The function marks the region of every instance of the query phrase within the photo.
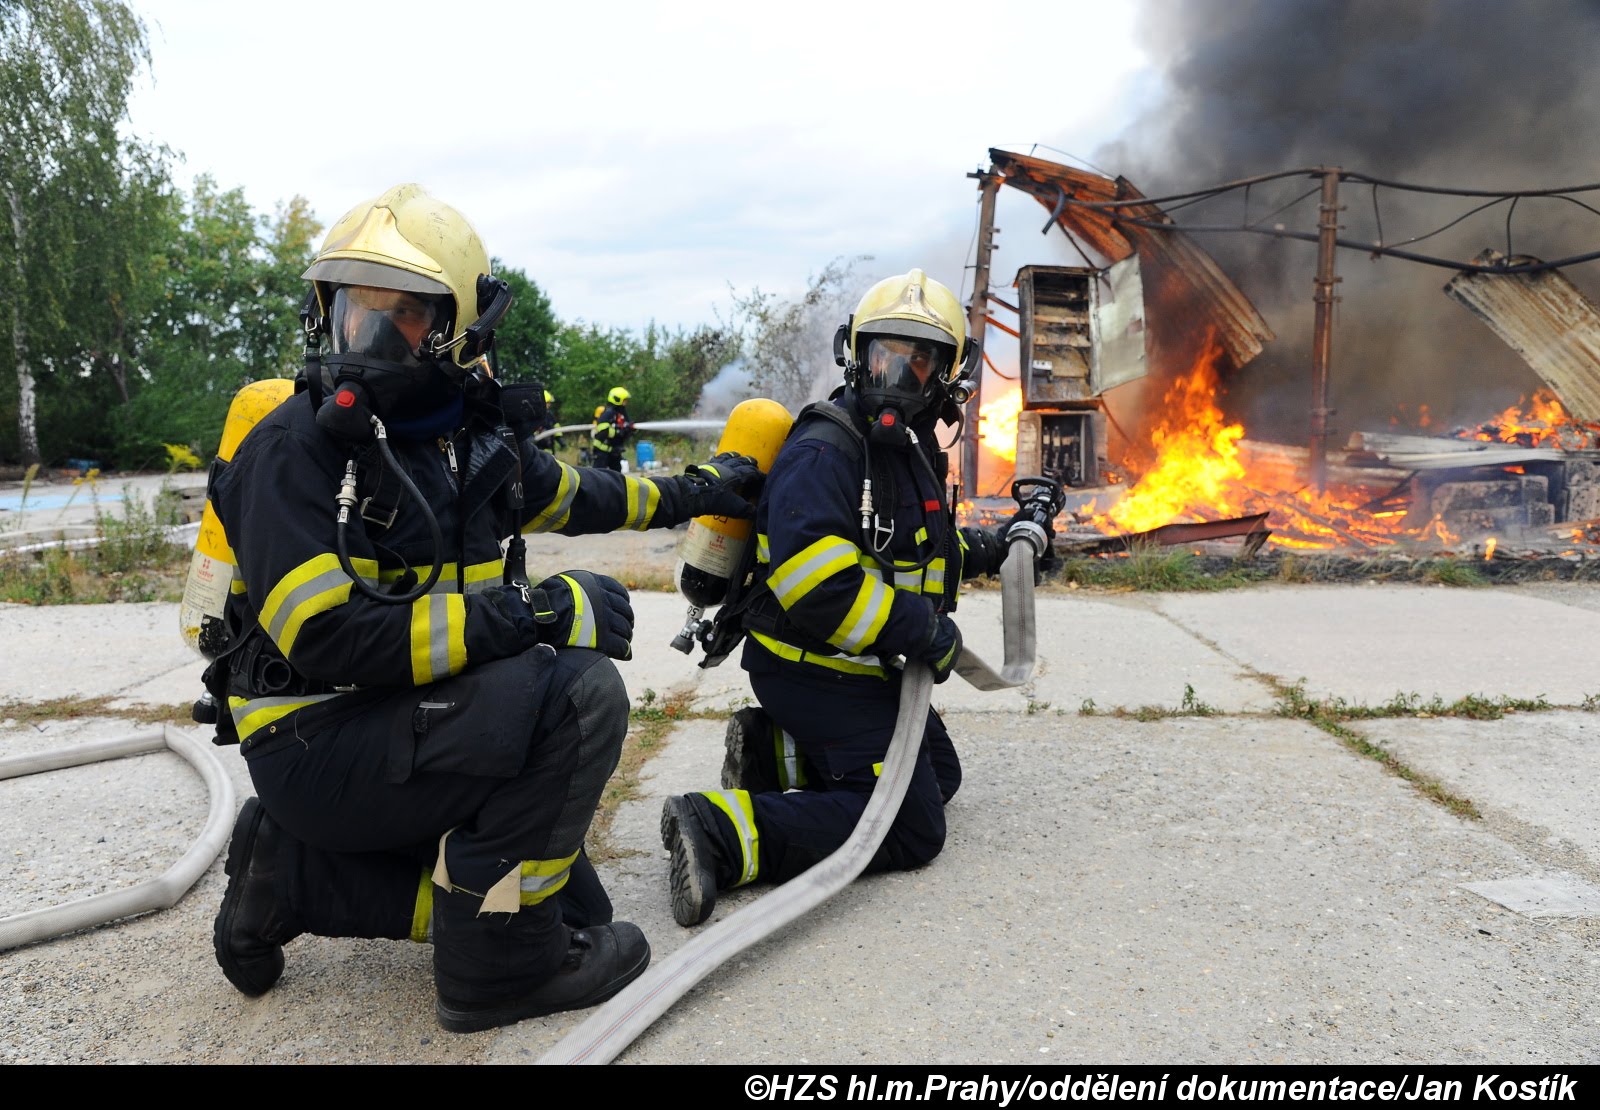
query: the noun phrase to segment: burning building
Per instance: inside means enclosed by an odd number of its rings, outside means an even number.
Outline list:
[[[971,305],[973,330],[996,329],[1016,339],[1018,370],[979,392],[980,419],[963,443],[962,472],[973,495],[1005,486],[1004,463],[1014,476],[1048,475],[1076,493],[1072,519],[1092,536],[1149,536],[1165,543],[1240,535],[1252,550],[1267,540],[1282,547],[1331,548],[1514,543],[1547,546],[1579,537],[1600,508],[1600,312],[1556,270],[1520,273],[1501,255],[1486,251],[1444,291],[1488,324],[1546,384],[1544,388],[1482,423],[1438,434],[1421,405],[1407,431],[1356,431],[1340,449],[1328,443],[1325,366],[1320,394],[1313,388],[1308,448],[1248,437],[1244,425],[1223,415],[1223,387],[1276,338],[1265,320],[1216,263],[1129,182],[1006,151],[991,150],[991,167],[976,176],[984,193],[978,240],[978,285],[987,295]],[[988,287],[992,194],[1004,184],[1031,194],[1086,257],[1103,266],[1024,265],[1016,273],[1014,303]]]

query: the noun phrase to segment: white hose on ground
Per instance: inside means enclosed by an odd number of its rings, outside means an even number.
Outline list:
[[[733,956],[765,938],[847,887],[866,867],[887,835],[906,793],[921,744],[933,687],[931,670],[923,663],[909,662],[905,665],[896,724],[877,784],[855,829],[839,849],[806,871],[705,929],[626,987],[536,1061],[540,1064],[601,1064],[608,1063],[689,990]],[[1034,617],[1034,558],[1048,540],[1041,529],[1036,534],[1020,534],[1013,538],[1001,571],[1005,665],[998,675],[964,647],[955,673],[985,690],[1020,685],[1032,673],[1036,640]]]
[[[227,842],[236,813],[235,789],[212,746],[170,726],[112,739],[90,742],[52,751],[0,759],[0,779],[169,749],[189,763],[203,777],[209,792],[209,810],[206,823],[193,846],[160,877],[123,889],[99,894],[68,903],[0,918],[0,951],[173,906],[212,864]]]

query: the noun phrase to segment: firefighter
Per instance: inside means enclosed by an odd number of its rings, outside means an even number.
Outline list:
[[[544,407],[543,416],[538,430],[542,432],[550,431],[560,426],[559,406],[551,390],[545,389],[543,393]],[[538,441],[543,448],[552,453],[557,453],[564,444],[563,434],[557,431]]]
[[[937,422],[957,423],[979,353],[966,334],[964,311],[950,289],[915,269],[873,285],[835,339],[836,358],[845,368],[843,385],[830,400],[802,409],[762,488],[757,508],[755,580],[742,618],[746,636],[741,660],[759,705],[735,713],[727,729],[722,789],[668,797],[664,805],[660,835],[671,856],[669,880],[674,917],[681,926],[694,926],[711,915],[718,891],[758,881],[785,883],[842,846],[866,806],[894,730],[901,682],[900,659],[924,661],[940,683],[949,677],[963,645],[953,614],[960,580],[997,573],[1004,558],[1003,531],[955,526],[946,494],[946,460],[934,440]],[[960,760],[940,715],[930,707],[913,776],[899,813],[867,871],[917,868],[938,856],[947,834],[943,809],[961,783]],[[866,479],[874,508],[862,520]]]
[[[621,470],[623,447],[631,436],[635,426],[627,415],[626,406],[631,394],[626,388],[617,385],[608,392],[606,404],[597,409],[591,440],[594,459],[594,465],[613,470]]]
[[[582,844],[626,732],[630,701],[614,660],[630,658],[633,615],[626,589],[610,578],[578,569],[526,578],[522,532],[575,534],[668,527],[705,513],[740,513],[739,487],[759,474],[751,460],[726,455],[679,476],[641,479],[563,464],[504,421],[493,378],[473,372],[511,298],[475,231],[461,214],[411,183],[357,205],[332,227],[308,271],[308,367],[294,394],[256,424],[215,478],[210,496],[242,576],[226,609],[230,639],[206,674],[207,690],[226,707],[218,740],[237,739],[256,791],[238,815],[224,868],[229,879],[214,926],[214,953],[228,981],[251,997],[270,990],[284,970],[284,945],[301,935],[431,941],[438,1022],[449,1031],[475,1031],[600,1002],[645,970],[651,947],[636,925],[616,919]]]

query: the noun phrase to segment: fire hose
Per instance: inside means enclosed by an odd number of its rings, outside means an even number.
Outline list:
[[[618,993],[538,1060],[539,1064],[601,1064],[610,1062],[685,993],[735,955],[767,937],[846,888],[864,870],[887,835],[907,791],[921,743],[933,688],[932,673],[924,663],[908,661],[904,668],[897,719],[879,779],[853,832],[839,849],[803,873],[704,930]],[[954,672],[979,689],[994,690],[1019,686],[1031,676],[1035,659],[1034,559],[1048,552],[1049,538],[1042,527],[1024,522],[1013,526],[1001,572],[1004,664],[998,673],[964,646]]]
[[[227,840],[236,813],[235,787],[211,747],[168,725],[122,737],[84,743],[61,749],[0,759],[0,780],[128,756],[170,750],[183,758],[201,775],[208,789],[208,817],[200,835],[190,849],[160,877],[120,890],[106,892],[56,906],[0,918],[0,951],[175,905],[214,862]]]
[[[655,431],[669,433],[693,434],[699,432],[714,432],[722,430],[726,424],[726,420],[690,419],[647,421],[634,424],[633,428],[638,431]],[[543,430],[532,437],[536,442],[570,432],[591,433],[595,425],[591,423],[564,425]]]

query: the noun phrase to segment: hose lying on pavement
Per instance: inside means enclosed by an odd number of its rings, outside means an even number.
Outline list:
[[[906,793],[921,744],[933,687],[932,674],[926,665],[909,661],[904,668],[897,721],[877,784],[852,834],[838,850],[801,874],[701,932],[627,986],[535,1062],[542,1064],[601,1064],[610,1062],[679,998],[728,959],[790,923],[848,886],[866,867],[887,835]],[[1005,662],[999,675],[964,647],[954,671],[982,690],[1019,686],[1032,672],[1035,652],[1034,557],[1049,540],[1041,530],[1013,538],[1000,573]]]
[[[212,864],[226,843],[235,817],[236,801],[233,784],[215,754],[215,749],[172,727],[167,726],[122,737],[85,743],[62,749],[0,759],[0,779],[169,749],[187,761],[205,780],[210,798],[207,821],[194,845],[160,877],[128,888],[104,893],[52,907],[0,918],[0,951],[174,905]]]

